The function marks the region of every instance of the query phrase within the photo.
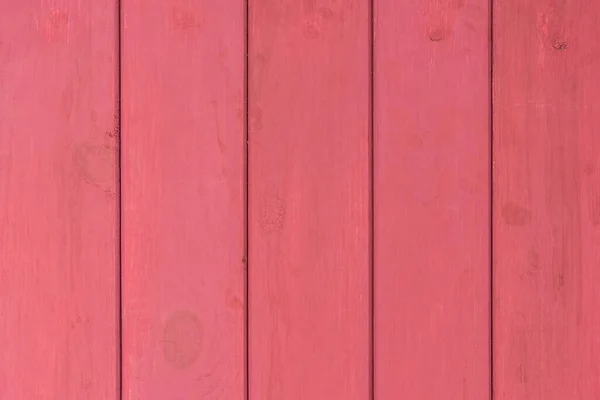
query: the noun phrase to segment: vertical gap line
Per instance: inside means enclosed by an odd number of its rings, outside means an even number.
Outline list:
[[[369,291],[370,289],[369,297],[370,325],[369,362],[370,396],[371,400],[375,400],[375,274],[374,251],[374,195],[375,191],[374,186],[374,114],[374,43],[375,39],[374,32],[374,0],[369,0],[369,52],[368,56],[369,68],[369,147],[369,167],[369,236]]]
[[[489,114],[489,158],[490,204],[489,214],[490,228],[490,235],[489,237],[490,243],[489,288],[490,293],[489,300],[489,307],[490,317],[489,324],[490,328],[489,339],[490,343],[489,350],[489,359],[490,364],[489,368],[490,390],[489,396],[490,400],[494,400],[494,218],[494,163],[494,98],[493,94],[494,62],[494,0],[489,0],[489,44],[490,48],[489,53]]]
[[[245,182],[244,187],[244,257],[245,263],[244,286],[245,303],[244,340],[244,365],[245,369],[244,382],[245,400],[249,400],[250,396],[249,379],[250,356],[249,347],[249,304],[250,300],[249,295],[249,198],[249,149],[248,142],[249,120],[249,0],[244,0],[244,129],[243,137],[244,153],[244,178]]]
[[[117,227],[118,277],[117,287],[118,319],[118,364],[117,368],[118,374],[118,396],[119,400],[123,400],[123,281],[122,267],[123,261],[123,246],[122,223],[123,218],[122,195],[123,190],[122,181],[122,31],[121,27],[122,9],[122,0],[116,0],[117,8],[117,89],[116,115],[117,142],[117,190],[118,194],[117,199],[118,214],[117,219]]]
[[[118,395],[119,400],[123,400],[123,281],[122,266],[123,262],[122,258],[123,250],[122,219],[123,221],[122,193],[123,189],[122,184],[122,32],[121,28],[122,6],[122,0],[116,0],[117,8],[117,98],[116,123],[118,132],[117,139],[117,177],[118,195],[117,200],[118,204],[117,229],[118,235],[117,239],[118,265],[117,301],[118,305]]]

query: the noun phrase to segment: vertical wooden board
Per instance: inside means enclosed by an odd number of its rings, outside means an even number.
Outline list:
[[[440,398],[477,400],[489,398],[490,386],[490,178],[490,117],[489,8],[487,0],[439,0],[411,1],[377,0],[374,4],[374,288],[375,399],[380,400],[401,398],[431,400]]]
[[[494,391],[496,399],[527,400],[597,399],[600,392],[600,316],[597,311],[600,306],[600,268],[600,138],[597,125],[600,120],[600,75],[600,50],[599,3],[587,0],[542,0],[531,2],[505,0],[495,2],[494,17],[494,360]]]
[[[15,400],[45,399],[54,400],[95,400],[118,399],[118,309],[117,128],[115,118],[117,99],[117,3],[113,0],[64,0],[60,1],[0,1],[0,180],[0,340],[2,347],[0,358],[0,398]]]
[[[242,0],[202,1],[123,0],[122,5],[122,74],[123,124],[122,142],[123,204],[123,396],[124,400],[181,399],[207,399],[240,400],[244,398],[245,362],[245,307],[244,148],[244,4]]]
[[[367,0],[284,0],[250,0],[249,8],[249,390],[251,399],[326,399],[365,400],[369,398],[370,307],[369,236],[369,9]]]

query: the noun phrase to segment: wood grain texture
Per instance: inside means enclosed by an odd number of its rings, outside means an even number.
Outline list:
[[[533,2],[495,1],[494,18],[494,375],[495,399],[528,400],[597,399],[600,392],[600,316],[597,311],[600,306],[600,293],[597,288],[600,278],[600,142],[597,125],[600,120],[600,75],[600,48],[599,3],[587,0],[541,0]]]
[[[374,11],[374,279],[375,399],[380,400],[403,398],[429,400],[442,398],[476,400],[489,398],[490,384],[489,330],[490,314],[490,154],[489,9],[487,1],[473,0],[407,1],[377,0]]]
[[[123,244],[123,396],[124,400],[181,399],[209,399],[240,400],[244,398],[245,335],[244,162],[244,4],[242,0],[196,1],[127,0],[122,2],[122,55],[123,145],[122,156],[123,190],[122,238]]]
[[[249,391],[251,399],[324,399],[365,400],[369,398],[369,319],[369,56],[369,13],[367,0],[332,1],[324,0],[249,0]]]
[[[65,0],[60,2],[0,1],[0,180],[0,340],[2,347],[0,358],[0,398],[14,400],[46,399],[51,400],[116,400],[118,395],[118,316],[117,285],[118,273],[117,174],[117,132],[115,122],[117,91],[117,17],[116,2],[112,0],[89,1]]]

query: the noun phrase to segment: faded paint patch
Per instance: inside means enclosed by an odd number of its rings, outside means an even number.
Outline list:
[[[193,312],[182,310],[171,315],[166,322],[163,333],[162,344],[164,357],[167,362],[176,368],[183,369],[192,365],[197,359],[201,350],[203,338],[203,326],[199,318]]]

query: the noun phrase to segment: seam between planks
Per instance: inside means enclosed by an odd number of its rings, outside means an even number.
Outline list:
[[[494,56],[494,31],[493,26],[494,4],[494,0],[489,0],[489,27],[488,31],[489,37],[489,89],[489,161],[489,194],[490,198],[489,205],[489,227],[490,231],[489,236],[489,256],[490,260],[489,271],[489,332],[489,340],[490,344],[489,349],[489,377],[490,387],[489,396],[490,400],[494,400],[494,361],[493,356],[494,350],[493,346],[494,328],[494,245],[494,218],[493,220],[494,206],[493,198],[494,190],[494,151],[493,113],[494,109],[493,104],[493,76],[494,70],[493,66]]]
[[[369,52],[368,56],[369,68],[369,135],[368,143],[369,181],[369,244],[369,287],[370,291],[369,296],[369,316],[369,333],[370,337],[369,350],[369,372],[370,400],[375,400],[375,285],[375,281],[374,228],[375,221],[374,204],[375,189],[374,186],[374,129],[375,125],[374,104],[374,83],[375,79],[374,62],[374,41],[375,43],[374,28],[375,24],[374,17],[374,0],[369,0],[368,10],[369,8],[369,27],[368,31],[369,37]]]
[[[122,182],[122,83],[122,34],[121,23],[122,11],[121,13],[122,0],[116,0],[117,10],[117,28],[116,26],[117,33],[116,37],[117,45],[117,94],[116,105],[117,105],[115,121],[118,133],[117,138],[117,164],[116,168],[117,174],[117,183],[118,193],[117,200],[118,204],[117,219],[117,229],[118,235],[117,239],[118,275],[118,280],[117,284],[118,292],[117,296],[118,308],[118,361],[117,369],[118,373],[117,392],[117,396],[119,400],[123,400],[123,279],[122,270],[123,259],[122,255],[124,246],[123,247],[122,223],[123,219]]]
[[[249,121],[249,0],[244,0],[244,94],[244,126],[243,131],[244,161],[244,209],[243,213],[244,223],[244,258],[245,262],[244,266],[245,270],[244,277],[245,313],[244,330],[244,394],[245,400],[249,400],[250,396],[249,377],[249,346],[249,302],[250,298],[249,293],[249,187],[249,154],[248,143]]]

